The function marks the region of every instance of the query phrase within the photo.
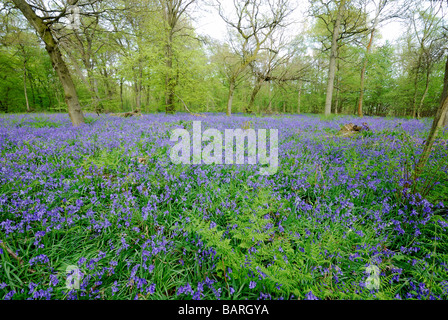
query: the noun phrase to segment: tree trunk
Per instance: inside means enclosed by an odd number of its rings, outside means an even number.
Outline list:
[[[271,83],[269,80],[268,85],[268,91],[269,89],[268,96],[269,100],[268,107],[269,112],[272,112],[272,96],[271,87]]]
[[[36,105],[36,90],[34,80],[32,74],[28,72],[27,75],[29,82],[31,90],[31,97],[32,97],[30,106],[31,108],[31,112]],[[41,100],[39,96],[39,92],[37,88],[38,93],[37,91],[38,98],[41,102]],[[42,105],[41,103],[40,105]]]
[[[301,112],[301,98],[302,84],[300,80],[299,81],[298,95],[297,100],[297,114],[300,114]]]
[[[419,57],[418,59],[416,72],[414,82],[414,94],[412,104],[412,117],[415,118],[416,118],[417,114],[417,104],[418,86],[418,79],[421,66],[421,53],[419,53]]]
[[[227,116],[231,116],[232,112],[232,107],[234,92],[235,88],[235,84],[234,80],[231,80],[229,86],[229,93],[227,107]]]
[[[29,100],[28,98],[27,89],[26,76],[27,78],[26,71],[26,60],[24,61],[23,74],[23,80],[24,92],[26,104],[26,108],[27,112],[30,112]]]
[[[121,109],[124,113],[124,108],[123,93],[123,84],[124,80],[121,76],[120,81],[120,99],[121,105]]]
[[[368,56],[371,50],[372,45],[377,25],[378,25],[379,20],[379,16],[382,9],[380,3],[374,19],[370,36],[369,42],[366,48],[366,54],[361,72],[360,93],[360,95],[358,103],[358,115],[359,117],[363,117],[363,98],[364,94],[365,76],[366,71],[368,62]]]
[[[442,127],[444,127],[448,128],[448,109],[447,109],[442,117],[444,118],[442,125]]]
[[[366,57],[364,62],[363,67],[361,71],[360,94],[358,104],[358,115],[359,117],[363,117],[363,101],[364,91],[365,75],[367,64],[367,57]]]
[[[43,84],[43,83],[40,77],[38,77],[39,86],[37,87],[41,87],[43,90],[48,99],[48,109],[51,109],[53,106],[53,100],[52,96],[53,96],[50,92],[47,86]],[[43,104],[41,99],[40,97],[41,104],[39,105],[43,106]]]
[[[141,106],[143,87],[142,83],[143,73],[143,69],[142,62],[139,58],[138,73],[137,78],[135,86],[136,86],[136,108],[137,110],[141,110]]]
[[[337,49],[338,45],[337,41],[339,36],[340,29],[340,25],[342,18],[345,2],[345,0],[341,0],[338,10],[332,37],[332,43],[331,47],[329,67],[327,89],[326,95],[325,110],[325,115],[327,116],[331,114],[332,94],[333,96],[334,83],[336,67]]]
[[[420,116],[421,110],[423,106],[424,101],[427,95],[429,89],[430,75],[430,69],[428,66],[428,69],[426,73],[425,90],[420,101],[417,111],[417,118],[420,119]]]
[[[100,72],[101,76],[102,74],[103,79],[102,79],[106,88],[107,96],[108,101],[113,99],[113,94],[111,86],[108,72],[106,68],[102,68]],[[96,85],[97,90],[98,90],[98,86]]]
[[[339,90],[340,89],[336,88],[336,93],[334,109],[334,113],[336,114],[340,113],[338,112],[339,104]]]
[[[335,75],[336,89],[336,94],[334,104],[334,113],[337,114],[338,114],[339,103],[340,87],[339,80],[339,76],[337,75]],[[339,71],[339,61],[337,61],[336,68],[336,72],[338,75]],[[339,56],[339,49],[338,47],[337,55]]]
[[[147,85],[146,88],[146,109],[148,109],[150,104],[151,96],[151,89],[150,85]]]
[[[12,0],[16,6],[35,29],[45,44],[46,50],[50,57],[53,66],[57,73],[63,88],[69,115],[74,126],[80,125],[84,123],[84,117],[79,102],[75,87],[69,71],[64,61],[60,50],[54,38],[48,25],[39,17],[35,13],[28,3],[23,0]]]
[[[173,114],[175,111],[174,101],[175,97],[175,86],[173,74],[173,61],[172,42],[172,38],[171,33],[168,37],[168,42],[166,46],[166,69],[167,67],[166,81],[165,85],[166,85],[165,99],[166,107],[166,114]]]
[[[75,58],[72,52],[73,51],[71,48],[67,46],[65,42],[60,42],[60,44],[64,50],[68,57],[78,76],[85,85],[87,87],[88,87],[90,91],[90,85],[85,76],[78,62],[76,56]]]
[[[141,93],[140,83],[138,77],[135,77],[134,80],[134,84],[135,100],[135,104],[136,108],[134,109],[140,109],[141,101],[141,96],[140,91]]]
[[[94,112],[99,112],[99,102],[100,102],[96,80],[93,74],[93,68],[90,63],[85,63],[87,71],[89,86],[88,84],[88,89],[90,93],[91,97],[91,101],[93,108]]]
[[[421,174],[429,158],[433,145],[438,133],[439,129],[446,125],[447,125],[448,101],[448,56],[447,58],[445,68],[444,85],[442,95],[440,102],[439,107],[434,118],[433,124],[425,144],[423,152],[419,159],[418,163],[415,170],[415,175],[417,176]]]
[[[28,96],[27,87],[27,55],[24,47],[21,43],[20,45],[23,56],[23,85],[27,112],[30,112],[30,108]]]
[[[377,17],[375,20],[374,26],[370,34],[370,37],[369,42],[366,49],[366,56],[364,60],[363,67],[361,71],[360,90],[360,94],[358,104],[358,115],[359,117],[363,117],[363,98],[364,94],[365,76],[366,71],[368,62],[368,56],[371,50],[371,47],[373,42],[374,34],[377,22]]]
[[[261,79],[257,78],[255,85],[252,91],[248,105],[247,104],[245,112],[250,114],[251,113],[253,112],[254,101],[255,101],[256,96],[261,88],[263,81],[263,79]]]

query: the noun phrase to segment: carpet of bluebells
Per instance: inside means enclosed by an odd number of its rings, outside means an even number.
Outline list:
[[[416,120],[363,117],[370,129],[348,137],[338,136],[342,124],[361,121],[349,116],[326,119],[309,115],[274,117],[259,117],[211,115],[201,118],[186,114],[171,115],[155,114],[134,118],[89,115],[85,126],[73,128],[66,114],[29,114],[0,116],[0,299],[252,299],[448,299],[448,188],[446,135],[439,139],[423,175],[415,180],[411,174],[431,124],[431,119]],[[191,130],[194,120],[202,120],[202,129],[262,128],[279,130],[279,167],[276,175],[258,176],[259,165],[196,165],[172,164],[169,159],[171,131],[176,128]],[[73,267],[79,268],[79,288],[67,284],[67,279],[73,279]],[[372,266],[377,267],[376,282],[368,282],[372,277]]]

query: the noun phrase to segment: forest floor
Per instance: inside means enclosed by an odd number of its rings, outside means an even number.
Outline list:
[[[431,123],[430,119],[418,120],[340,116],[327,119],[311,115],[262,117],[211,115],[206,116],[149,114],[134,118],[88,115],[86,125],[74,128],[65,114],[3,115],[0,119],[0,299],[7,299],[309,299],[448,299],[448,160],[447,133],[438,141],[423,175],[415,181],[412,173]],[[174,164],[169,157],[171,148],[170,133],[177,128],[192,132],[192,121],[202,121],[202,129],[278,129],[278,170],[272,175],[259,175],[260,164]],[[338,135],[341,126],[351,122],[358,125],[365,121],[369,129],[347,136]]]

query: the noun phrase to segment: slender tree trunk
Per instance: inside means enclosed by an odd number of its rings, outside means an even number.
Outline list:
[[[269,112],[272,112],[272,96],[271,87],[271,83],[269,80],[268,85],[268,91],[269,89],[268,96],[269,100],[268,107]]]
[[[227,116],[231,116],[232,112],[232,106],[234,93],[235,87],[235,83],[233,79],[231,79],[229,86],[229,92],[227,106]]]
[[[136,108],[137,110],[141,110],[141,106],[143,87],[142,82],[143,74],[143,70],[142,61],[139,60],[138,73],[138,77],[136,83]]]
[[[27,112],[30,112],[30,109],[28,96],[27,91],[27,86],[26,77],[27,79],[26,70],[26,61],[25,59],[23,70],[23,80],[24,92],[26,104],[26,108]]]
[[[76,56],[75,58],[72,52],[72,49],[65,44],[64,42],[60,42],[60,44],[63,48],[76,72],[76,73],[81,80],[84,84],[84,85],[90,89],[90,84],[87,80],[78,62]]]
[[[136,109],[139,110],[140,110],[141,106],[141,96],[140,92],[141,92],[137,84],[136,89]]]
[[[428,160],[435,140],[437,136],[439,130],[445,125],[447,125],[448,109],[448,56],[447,58],[445,68],[444,85],[439,107],[434,118],[432,126],[429,134],[425,144],[423,152],[419,159],[418,163],[415,170],[415,175],[417,176],[421,174]]]
[[[93,106],[93,110],[98,113],[99,109],[98,107],[99,105],[99,101],[100,101],[98,92],[97,83],[95,78],[93,74],[93,67],[88,60],[85,64],[87,70],[88,82],[88,89],[90,93],[91,97],[91,102]]]
[[[38,102],[38,106],[43,106],[42,94],[41,93],[39,85],[37,83],[36,87],[37,95]],[[34,103],[33,107],[34,109],[36,105]]]
[[[412,117],[415,118],[416,118],[417,114],[417,104],[418,86],[418,82],[419,74],[421,66],[421,53],[420,53],[417,64],[417,67],[414,82],[414,94],[412,104]]]
[[[140,109],[141,99],[140,91],[140,86],[138,77],[134,77],[134,85],[135,99],[135,103],[136,109]]]
[[[146,88],[146,107],[147,105],[146,109],[148,109],[150,104],[151,95],[149,94],[151,94],[151,90],[150,85],[147,85]]]
[[[376,13],[370,34],[370,38],[368,44],[366,48],[366,52],[362,70],[361,71],[360,90],[360,94],[358,102],[358,115],[359,117],[363,117],[363,101],[365,82],[365,75],[367,67],[368,61],[368,57],[370,53],[375,33],[379,20],[379,16],[387,1],[385,2],[380,2],[378,5]]]
[[[29,71],[27,74],[31,90],[31,98],[32,96],[30,107],[31,107],[30,111],[31,110],[36,107],[36,91],[34,79],[33,78],[31,73],[30,75]],[[38,96],[39,94],[39,92],[37,92]],[[38,97],[39,99],[39,96]]]
[[[38,77],[39,87],[41,87],[43,90],[48,99],[48,109],[51,109],[53,106],[53,96],[48,89],[46,85],[44,85],[40,77]],[[40,98],[41,104],[39,105],[43,106],[42,101]]]
[[[79,49],[82,54],[82,60],[86,69],[89,83],[89,90],[91,97],[91,101],[94,111],[98,114],[103,111],[101,106],[99,93],[98,89],[97,80],[94,73],[95,63],[93,58],[94,54],[92,48],[93,38],[93,34],[88,36],[86,34],[86,44],[84,48],[82,41],[79,37],[76,31],[75,34],[79,41],[80,45]]]
[[[297,114],[300,114],[301,112],[301,98],[302,84],[300,80],[299,79],[299,84],[297,100]]]
[[[124,113],[124,108],[123,93],[123,78],[120,78],[120,99],[121,105],[121,109]]]
[[[378,21],[378,14],[375,18],[375,20],[371,31],[370,36],[369,42],[366,49],[366,54],[361,72],[360,89],[360,94],[358,104],[358,115],[359,117],[363,117],[363,98],[364,94],[365,76],[366,71],[368,62],[368,56],[371,50],[372,45],[375,32]]]
[[[338,112],[339,104],[339,88],[336,88],[336,93],[334,105],[334,110],[335,114],[336,114],[340,113]]]
[[[166,111],[167,114],[173,114],[175,111],[174,101],[175,97],[175,80],[173,76],[173,62],[172,41],[172,37],[171,32],[168,36],[168,42],[166,46],[166,66],[167,70],[166,79],[166,91],[165,93]]]
[[[333,96],[334,83],[336,68],[337,49],[338,45],[337,41],[339,36],[341,22],[345,4],[345,0],[341,0],[338,11],[333,31],[331,48],[330,57],[328,77],[327,90],[326,94],[325,111],[325,115],[327,116],[331,114],[332,94]]]
[[[358,115],[359,117],[363,117],[363,101],[364,91],[365,75],[367,64],[367,58],[365,58],[365,59],[361,73],[360,92],[360,94],[358,104]]]
[[[420,101],[417,111],[417,117],[419,120],[420,116],[421,110],[423,106],[424,101],[427,95],[429,89],[430,75],[430,69],[428,66],[428,69],[426,73],[425,90]]]
[[[100,72],[103,77],[103,81],[106,88],[107,95],[107,99],[112,100],[113,98],[113,94],[109,79],[109,75],[106,68],[102,68],[101,72]],[[98,91],[98,86],[96,86],[96,87]]]
[[[339,78],[338,74],[340,69],[339,67],[340,65],[338,60],[336,64],[336,72],[337,74],[335,75],[336,89],[335,87],[336,91],[334,102],[334,110],[335,114],[338,114],[339,102],[340,89]],[[339,56],[339,49],[338,47],[337,55]]]
[[[60,50],[56,42],[48,25],[39,17],[35,13],[28,3],[23,0],[12,0],[18,9],[22,12],[25,17],[36,30],[43,41],[44,41],[46,49],[50,57],[53,66],[57,73],[63,88],[69,115],[74,126],[80,125],[84,123],[84,117],[79,102],[76,90],[69,71],[64,61]]]
[[[257,79],[251,94],[250,99],[245,111],[247,113],[251,113],[253,112],[253,108],[256,96],[261,88],[263,81],[263,79],[257,78]],[[272,112],[271,109],[270,112]]]
[[[25,100],[26,104],[26,108],[27,112],[30,112],[30,108],[29,103],[27,88],[27,57],[25,49],[23,45],[21,43],[20,45],[23,56],[23,84]]]

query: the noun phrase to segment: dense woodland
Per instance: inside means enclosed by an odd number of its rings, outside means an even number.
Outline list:
[[[446,61],[447,3],[440,1],[367,0],[261,0],[231,1],[177,0],[99,1],[95,0],[69,1],[2,1],[0,5],[0,111],[5,113],[28,112],[67,112],[67,107],[89,112],[124,112],[138,109],[144,112],[225,112],[229,115],[233,113],[314,113],[380,116],[433,117],[439,107],[443,86]],[[194,27],[194,15],[201,15],[202,10],[226,22],[228,33],[225,41],[198,34]],[[383,41],[380,28],[391,21],[402,21],[404,27],[396,42]],[[297,14],[304,7],[305,16]]]

